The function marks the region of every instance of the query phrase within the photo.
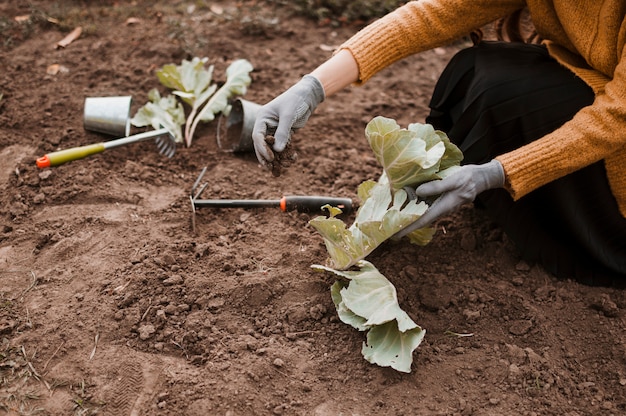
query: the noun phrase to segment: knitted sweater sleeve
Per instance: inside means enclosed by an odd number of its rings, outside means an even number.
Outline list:
[[[506,171],[508,189],[514,199],[518,199],[541,186],[600,160],[613,161],[616,154],[623,155],[626,148],[626,47],[621,52],[621,58],[615,70],[613,77],[597,95],[593,103],[582,109],[569,121],[556,130],[536,141],[510,152],[497,157]],[[612,189],[624,189],[626,177],[615,173],[624,167],[605,162]]]
[[[522,0],[420,0],[409,2],[364,28],[343,44],[340,48],[349,50],[356,60],[359,68],[359,81],[364,82],[381,70],[399,60],[413,54],[447,44],[485,25],[524,7],[527,3]]]

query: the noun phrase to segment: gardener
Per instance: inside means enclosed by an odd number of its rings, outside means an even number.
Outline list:
[[[418,197],[441,196],[416,223],[402,231],[402,235],[429,224],[466,203],[474,200],[487,211],[517,245],[524,259],[539,262],[558,277],[575,279],[588,285],[626,284],[626,35],[626,0],[552,0],[423,0],[410,2],[366,27],[343,44],[331,58],[260,110],[254,127],[253,138],[258,160],[265,165],[272,161],[276,152],[282,152],[296,129],[303,127],[311,114],[324,99],[353,83],[362,84],[382,69],[409,55],[446,44],[467,34],[474,33],[475,45],[459,52],[449,63],[436,85],[430,104],[431,110],[426,122],[445,132],[464,153],[464,164],[458,172],[448,178],[423,184],[416,189]],[[515,40],[515,30],[510,30],[509,39],[517,42],[485,41],[475,34],[487,24],[508,17],[509,29],[518,29],[520,12],[524,8],[530,13],[540,42]],[[265,144],[265,135],[275,129],[275,142],[272,148]]]

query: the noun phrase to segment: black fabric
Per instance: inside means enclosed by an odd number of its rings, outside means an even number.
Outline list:
[[[586,84],[550,57],[543,46],[518,43],[482,42],[455,55],[440,77],[430,102],[431,112],[426,122],[445,132],[463,151],[465,164],[485,163],[500,154],[513,150],[544,136],[572,118],[579,109],[593,102],[594,94]],[[504,189],[486,191],[478,197],[476,203],[484,207],[518,247],[523,258],[529,261],[541,263],[545,269],[561,278],[571,278],[590,285],[626,285],[626,219],[622,217],[609,187],[603,162],[598,162],[546,185],[515,202]]]

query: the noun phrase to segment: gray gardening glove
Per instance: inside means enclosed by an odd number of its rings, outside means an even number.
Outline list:
[[[469,165],[461,166],[459,170],[451,175],[441,180],[436,180],[425,183],[417,187],[415,191],[417,198],[424,199],[437,196],[436,200],[432,203],[426,212],[415,222],[394,235],[394,239],[398,239],[418,229],[426,227],[435,220],[454,211],[462,205],[474,201],[477,195],[489,189],[500,188],[505,185],[505,176],[503,167],[499,161],[495,159],[487,163],[479,165]]]
[[[261,108],[256,117],[252,135],[256,155],[261,165],[266,166],[274,160],[274,152],[280,152],[284,151],[289,142],[294,131],[304,126],[310,116],[316,108],[325,98],[325,93],[323,87],[318,79],[311,75],[305,75],[300,81]],[[275,141],[272,149],[265,143],[265,136],[273,134]]]

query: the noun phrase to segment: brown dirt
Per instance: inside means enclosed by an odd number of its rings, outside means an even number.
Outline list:
[[[133,95],[133,112],[146,101],[149,89],[159,86],[154,69],[195,56],[208,56],[218,78],[233,59],[246,58],[256,67],[246,99],[262,103],[274,97],[329,56],[330,50],[358,28],[321,26],[262,3],[214,2],[211,9],[196,2],[73,3],[65,2],[1,2],[3,22],[29,13],[38,23],[24,23],[5,30],[0,57],[0,305],[0,414],[216,415],[608,415],[626,414],[625,292],[554,279],[540,268],[520,261],[516,250],[482,212],[467,207],[438,223],[438,232],[430,245],[419,248],[403,242],[385,244],[368,258],[397,286],[401,305],[427,332],[409,375],[367,363],[360,354],[365,335],[338,321],[329,293],[334,277],[312,272],[310,265],[326,260],[322,239],[307,223],[311,216],[272,209],[198,209],[193,234],[189,191],[202,168],[207,166],[205,198],[277,198],[285,194],[325,194],[355,198],[360,182],[378,177],[379,169],[364,138],[364,125],[377,114],[393,118],[403,125],[423,121],[433,84],[449,58],[463,43],[415,56],[384,71],[363,88],[351,88],[327,100],[293,140],[299,159],[278,177],[261,168],[253,155],[219,152],[213,122],[202,127],[190,149],[180,146],[172,160],[159,155],[153,143],[134,144],[50,169],[37,169],[35,159],[49,151],[101,141],[106,137],[85,130],[81,121],[85,96]],[[83,25],[83,35],[63,49],[53,47],[76,25]],[[62,25],[43,21],[41,12],[66,16]],[[60,64],[61,72],[47,74],[49,65]],[[140,18],[136,24],[125,24],[127,17]]]

